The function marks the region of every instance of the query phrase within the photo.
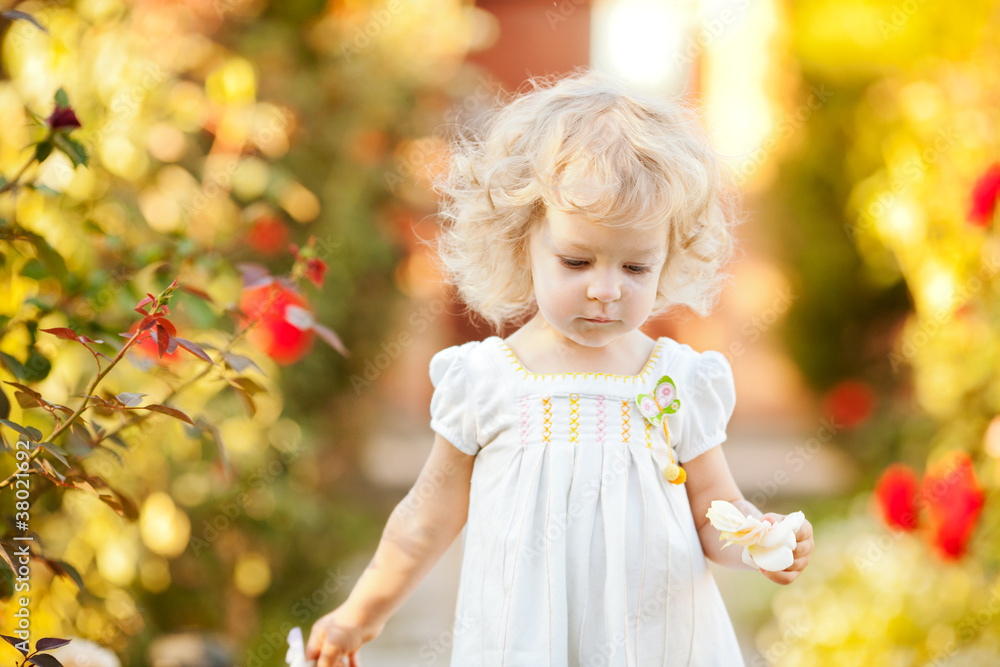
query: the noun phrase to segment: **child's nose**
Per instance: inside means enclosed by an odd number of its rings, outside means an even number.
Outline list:
[[[603,302],[610,302],[618,300],[621,295],[621,288],[619,278],[613,271],[595,271],[593,279],[588,288],[588,298],[597,300]]]

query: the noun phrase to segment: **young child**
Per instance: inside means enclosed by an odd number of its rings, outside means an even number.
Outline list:
[[[683,104],[630,92],[603,76],[585,71],[552,84],[540,83],[493,114],[478,136],[457,140],[443,185],[445,230],[439,249],[448,274],[469,307],[496,326],[528,320],[505,340],[497,336],[442,350],[431,360],[433,449],[413,489],[392,513],[374,558],[345,602],[313,625],[306,653],[322,667],[356,662],[358,647],[379,635],[388,619],[465,526],[451,662],[454,667],[491,666],[529,667],[686,665],[732,667],[743,664],[733,627],[705,560],[748,570],[737,549],[721,550],[720,535],[705,516],[713,500],[729,500],[747,515],[775,523],[782,515],[764,515],[741,496],[721,448],[736,398],[727,358],[715,351],[698,352],[669,338],[651,339],[639,329],[649,318],[678,303],[707,314],[719,292],[722,268],[731,255],[733,214],[723,169]],[[795,533],[794,561],[782,572],[759,571],[781,585],[792,582],[807,565],[813,545],[811,525],[805,521]]]

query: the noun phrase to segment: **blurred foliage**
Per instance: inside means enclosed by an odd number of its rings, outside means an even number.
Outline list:
[[[323,345],[283,371],[242,340],[231,350],[242,357],[187,385],[206,363],[192,356],[160,360],[139,348],[105,378],[102,390],[172,397],[171,404],[213,427],[194,429],[161,415],[122,430],[114,446],[75,451],[88,474],[98,474],[137,503],[139,519],[130,523],[93,496],[73,490],[58,494],[35,479],[30,516],[38,547],[78,570],[84,589],[35,562],[31,570],[32,635],[87,637],[115,650],[127,664],[145,664],[150,641],[178,629],[218,633],[233,648],[237,664],[282,664],[284,637],[290,625],[307,625],[346,596],[346,574],[340,566],[356,547],[376,541],[390,499],[379,498],[359,477],[356,455],[376,411],[348,382],[378,343],[397,293],[394,271],[405,249],[398,238],[403,225],[429,207],[421,169],[434,159],[434,135],[451,105],[477,83],[461,64],[474,32],[475,11],[458,0],[393,3],[351,1],[274,3],[226,0],[173,3],[81,0],[19,3],[45,30],[21,19],[4,25],[0,87],[0,174],[9,178],[26,164],[45,129],[32,119],[48,115],[55,90],[64,88],[82,126],[73,134],[91,159],[80,167],[58,150],[26,174],[25,184],[0,200],[4,227],[36,240],[3,242],[0,272],[0,379],[27,383],[53,401],[72,403],[92,375],[91,357],[80,345],[37,333],[40,328],[65,327],[112,345],[138,318],[132,309],[146,292],[158,293],[173,279],[205,291],[211,302],[178,291],[169,305],[179,335],[221,349],[228,341],[229,311],[239,302],[243,285],[238,267],[251,261],[276,274],[290,271],[294,259],[284,246],[315,236],[314,255],[329,265],[322,293],[303,294],[315,320],[337,331],[352,354],[347,360]],[[10,420],[47,429],[44,417],[11,401]],[[0,620],[5,635],[17,626],[10,604]],[[92,422],[114,431],[117,416],[101,413]],[[7,453],[0,473],[13,471],[13,455]],[[12,499],[0,497],[6,515]]]
[[[879,405],[874,419],[849,440],[868,473],[867,486],[894,459],[928,470],[958,451],[970,454],[986,503],[965,554],[945,559],[918,535],[929,531],[923,518],[915,534],[876,523],[871,493],[858,495],[845,517],[822,522],[817,531],[817,550],[806,574],[775,597],[776,623],[762,631],[757,641],[764,656],[774,665],[988,665],[1000,654],[1000,588],[996,534],[1000,521],[997,505],[999,443],[986,438],[987,428],[1000,411],[1000,244],[995,211],[984,220],[970,216],[974,190],[1000,155],[998,76],[1000,69],[1000,5],[982,0],[963,4],[961,13],[951,6],[916,2],[811,0],[788,4],[794,55],[806,86],[826,85],[832,100],[814,113],[802,151],[784,167],[783,187],[789,188],[788,210],[797,223],[781,230],[790,236],[804,295],[789,317],[788,339],[809,380],[821,390],[844,378],[859,377],[874,387]]]

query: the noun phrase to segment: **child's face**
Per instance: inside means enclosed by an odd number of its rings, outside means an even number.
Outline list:
[[[645,230],[603,226],[575,213],[567,213],[549,207],[544,218],[533,228],[529,242],[529,258],[535,295],[540,316],[559,333],[577,343],[589,347],[601,347],[636,329],[646,321],[652,312],[660,276],[666,259],[667,225]]]

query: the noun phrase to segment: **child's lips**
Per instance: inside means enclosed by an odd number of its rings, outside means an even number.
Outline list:
[[[595,323],[609,323],[614,321],[608,318],[583,318],[587,321]]]

